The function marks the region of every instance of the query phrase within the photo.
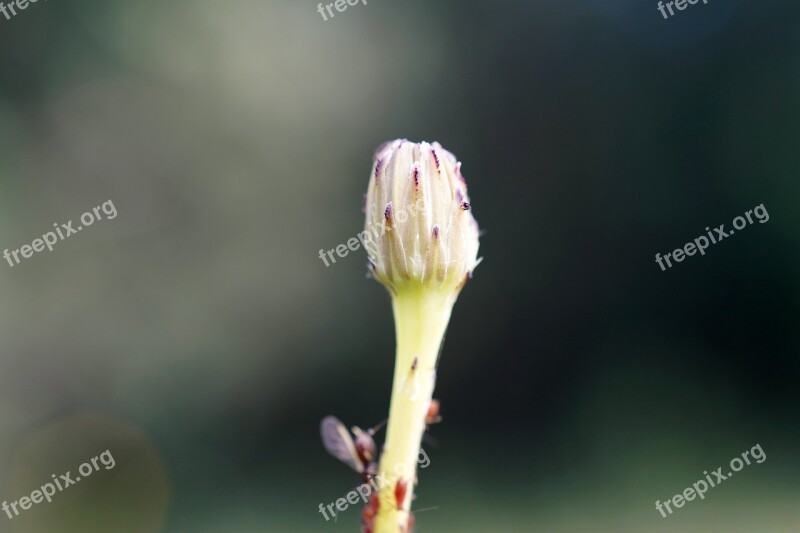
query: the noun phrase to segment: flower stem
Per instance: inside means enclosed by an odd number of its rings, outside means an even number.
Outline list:
[[[374,533],[400,533],[406,531],[416,475],[417,461],[421,441],[425,428],[425,417],[431,401],[435,385],[437,360],[455,299],[457,291],[418,286],[407,287],[392,296],[395,321],[397,349],[389,418],[386,439],[379,470],[385,481],[380,490],[379,497],[380,504],[375,523]],[[394,497],[398,479],[407,483],[407,491],[400,506]]]

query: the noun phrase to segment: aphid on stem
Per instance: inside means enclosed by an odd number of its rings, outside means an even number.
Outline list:
[[[346,464],[361,475],[362,479],[365,483],[377,472],[376,457],[376,447],[373,436],[384,425],[385,421],[365,431],[357,427],[352,428],[354,439],[340,420],[333,416],[327,416],[321,421],[320,432],[324,447],[333,456]]]
[[[380,505],[379,497],[377,492],[375,492],[370,495],[369,501],[362,511],[362,533],[373,533],[374,527],[374,520],[378,513]]]
[[[441,422],[442,418],[439,413],[440,413],[440,402],[436,399],[432,399],[426,415],[425,422],[426,426],[428,426]]]
[[[404,478],[399,478],[397,482],[396,482],[394,494],[395,496],[395,501],[398,509],[402,509],[405,499],[407,492],[408,487],[408,483]]]

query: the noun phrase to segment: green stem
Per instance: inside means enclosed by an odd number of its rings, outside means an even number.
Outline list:
[[[430,288],[415,287],[402,290],[393,296],[393,304],[397,342],[397,350],[387,434],[379,470],[386,482],[381,486],[379,495],[380,505],[374,528],[374,533],[392,533],[405,532],[415,483],[417,463],[421,441],[425,428],[425,417],[431,401],[435,384],[437,359],[457,293],[452,290],[443,291]],[[398,507],[395,496],[395,487],[400,478],[407,483],[407,491],[402,506]]]

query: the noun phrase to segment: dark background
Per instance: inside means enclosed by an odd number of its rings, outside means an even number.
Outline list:
[[[374,148],[392,138],[438,141],[462,160],[475,215],[482,227],[481,264],[456,305],[441,360],[437,392],[445,420],[434,429],[414,508],[438,507],[417,515],[418,532],[553,531],[662,531],[791,532],[800,529],[798,346],[799,259],[800,19],[796,1],[708,0],[664,20],[651,0],[456,1],[370,0],[324,22],[311,1],[72,2],[38,2],[9,21],[0,16],[0,247],[15,249],[110,198],[120,213],[14,267],[0,266],[0,498],[14,501],[108,447],[118,463],[10,521],[0,513],[0,532],[255,532],[358,531],[360,507],[327,524],[317,509],[352,490],[359,478],[323,452],[317,424],[328,413],[365,428],[387,414],[395,340],[389,299],[381,286],[367,278],[363,250],[326,268],[317,254],[352,238],[364,225],[360,207]],[[670,498],[759,442],[767,457],[663,519],[653,504]],[[763,203],[770,217],[663,272],[653,260]]]

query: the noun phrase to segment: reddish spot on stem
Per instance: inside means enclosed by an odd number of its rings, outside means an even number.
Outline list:
[[[402,478],[397,481],[394,492],[396,503],[398,509],[402,509],[406,497],[408,486],[408,482]]]
[[[362,533],[372,533],[374,529],[374,520],[378,513],[380,502],[377,493],[372,493],[368,503],[362,511]]]

